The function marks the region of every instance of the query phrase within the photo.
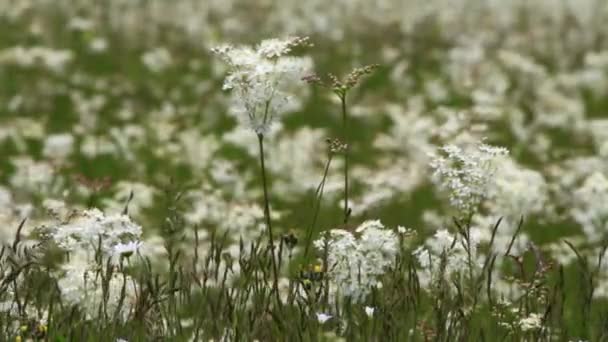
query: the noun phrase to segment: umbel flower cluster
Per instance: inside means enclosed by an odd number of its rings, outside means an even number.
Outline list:
[[[43,228],[44,231],[51,236],[54,242],[61,248],[67,251],[80,251],[93,250],[100,247],[102,253],[106,255],[112,255],[116,251],[122,251],[126,246],[134,244],[141,238],[142,232],[142,228],[131,220],[127,215],[116,214],[110,215],[106,215],[98,209],[91,209],[76,214],[67,221],[56,226]]]
[[[71,214],[62,222],[39,228],[40,233],[57,246],[65,254],[67,261],[55,274],[62,300],[68,305],[79,308],[87,319],[95,319],[110,313],[115,314],[121,320],[127,320],[133,312],[139,285],[129,274],[125,273],[122,266],[125,259],[129,259],[137,253],[141,243],[142,228],[124,214],[111,214],[107,215],[98,209],[90,209]],[[55,210],[68,211],[57,203]]]
[[[333,229],[328,232],[326,237],[315,241],[315,246],[320,252],[327,251],[327,273],[331,280],[334,301],[343,297],[348,297],[355,303],[364,300],[373,287],[381,287],[380,278],[394,262],[399,250],[397,235],[391,229],[387,229],[379,220],[364,222],[354,229],[354,232],[342,229]]]
[[[231,111],[258,134],[264,134],[268,132],[270,126],[280,115],[294,107],[296,100],[289,91],[304,75],[308,73],[311,66],[308,59],[300,57],[293,57],[285,56],[297,47],[310,45],[307,38],[294,37],[284,40],[275,39],[265,40],[254,48],[248,46],[236,47],[229,45],[213,48],[213,52],[222,58],[229,67],[230,71],[224,82],[223,89],[232,91],[232,104]]]
[[[449,196],[450,204],[460,212],[465,215],[469,214],[475,211],[481,202],[487,195],[489,183],[492,181],[498,157],[505,156],[509,153],[505,148],[492,146],[482,143],[471,146],[463,147],[455,145],[447,145],[440,148],[439,150],[441,154],[433,158],[430,165],[434,172],[434,178],[441,188],[447,192]]]

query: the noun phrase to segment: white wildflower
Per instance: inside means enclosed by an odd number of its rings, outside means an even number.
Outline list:
[[[441,188],[448,191],[450,203],[457,209],[464,213],[470,213],[476,210],[481,201],[486,197],[489,184],[493,178],[495,170],[494,163],[498,157],[504,156],[509,153],[505,148],[490,146],[482,143],[472,148],[464,149],[461,147],[453,145],[447,145],[439,149],[444,156],[435,156],[429,165],[434,169],[434,178]]]
[[[441,280],[448,281],[454,276],[463,272],[468,271],[471,266],[476,273],[481,263],[478,259],[477,248],[481,241],[482,235],[479,229],[471,228],[469,232],[469,241],[467,241],[460,235],[451,234],[447,229],[438,230],[432,237],[428,238],[424,245],[416,249],[413,254],[417,259],[421,266],[421,268],[418,272],[420,284],[426,287]],[[466,247],[470,243],[469,249],[472,265],[469,265],[469,255]]]
[[[511,158],[504,158],[496,171],[494,180],[489,190],[491,199],[488,204],[492,212],[508,217],[512,220],[524,215],[542,212],[548,199],[548,189],[547,184],[542,174],[536,171],[524,168],[519,165]]]
[[[378,221],[366,221],[355,230],[355,234],[341,229],[334,229],[329,232],[329,240],[321,239],[314,242],[315,246],[318,250],[324,250],[326,242],[328,246],[328,275],[331,279],[334,286],[333,290],[335,295],[350,297],[353,302],[358,302],[364,299],[372,288],[380,285],[379,278],[393,262],[398,252],[398,238],[392,230],[386,228]]]
[[[608,225],[608,180],[601,172],[595,172],[584,180],[584,183],[574,193],[572,204],[571,214],[575,221],[579,223],[582,227],[586,237],[591,241],[598,241],[605,237],[605,232]]]
[[[286,41],[270,40],[262,42],[257,50],[247,47],[222,46],[212,50],[218,55],[231,67],[230,74],[226,77],[223,88],[231,90],[233,102],[232,111],[237,117],[245,120],[246,124],[258,134],[265,134],[277,116],[289,110],[295,101],[288,90],[294,82],[302,78],[310,67],[307,59],[283,56],[301,40],[291,39]]]
[[[87,256],[83,255],[79,252],[72,255],[69,262],[63,266],[63,271],[57,283],[64,302],[69,305],[77,306],[81,309],[88,319],[96,319],[100,313],[99,309],[104,301],[105,301],[108,312],[116,312],[121,319],[126,320],[136,305],[138,286],[135,280],[128,275],[116,272],[112,273],[106,285],[106,292],[103,291],[101,272],[105,272],[105,269],[99,269],[97,265],[89,262]]]
[[[108,42],[105,38],[101,37],[97,37],[93,39],[92,39],[89,44],[89,48],[92,52],[96,53],[100,53],[105,52],[108,48]]]
[[[530,331],[537,330],[542,328],[542,315],[535,313],[531,313],[529,316],[524,318],[520,319],[519,324],[520,329],[525,332]]]
[[[333,317],[334,316],[332,316],[328,314],[322,313],[317,313],[316,315],[319,323],[323,324],[327,321]]]
[[[64,159],[69,156],[72,152],[74,143],[74,136],[68,133],[63,134],[59,134],[49,135],[46,139],[44,143],[43,154],[46,157],[53,159]]]
[[[142,231],[141,227],[132,221],[128,216],[119,214],[107,215],[97,209],[86,210],[70,220],[69,222],[53,227],[44,227],[58,246],[68,251],[73,251],[81,249],[86,250],[100,246],[103,252],[111,256],[115,245],[130,241],[137,241],[141,237]]]
[[[45,194],[53,191],[55,185],[58,185],[55,176],[55,172],[52,166],[48,163],[35,161],[28,157],[20,157],[12,160],[15,170],[10,180],[10,183],[14,188],[37,193]]]
[[[366,305],[364,309],[366,314],[369,318],[373,317],[375,310],[375,308],[367,306]]]
[[[152,50],[151,50],[144,53],[141,58],[143,64],[151,71],[155,73],[159,73],[163,71],[169,67],[172,63],[172,58],[170,53],[167,49],[163,48],[157,48]]]

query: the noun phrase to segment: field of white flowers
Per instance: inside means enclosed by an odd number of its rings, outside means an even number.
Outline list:
[[[0,341],[608,341],[608,146],[608,1],[602,0],[98,0],[0,0]]]

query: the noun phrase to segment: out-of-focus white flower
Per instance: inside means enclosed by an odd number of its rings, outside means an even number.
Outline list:
[[[74,139],[73,135],[67,133],[59,134],[49,135],[46,139],[44,143],[43,154],[46,157],[53,159],[64,159],[70,155],[73,151]]]
[[[108,42],[105,38],[101,37],[97,37],[93,39],[92,39],[89,44],[89,48],[92,52],[97,53],[101,53],[106,51],[108,47]]]
[[[172,59],[171,55],[167,49],[163,48],[157,48],[146,52],[142,55],[141,59],[144,65],[151,71],[155,73],[159,73],[163,71],[167,68],[172,64]]]
[[[54,168],[48,163],[35,161],[28,157],[21,157],[11,160],[16,169],[10,179],[10,183],[14,188],[40,194],[46,194],[52,192],[56,185],[60,185],[53,180],[56,180]]]
[[[424,245],[416,249],[413,254],[417,259],[421,266],[421,268],[418,272],[419,281],[423,287],[427,288],[438,281],[445,280],[449,282],[453,276],[466,272],[472,267],[472,271],[476,274],[480,267],[481,261],[478,261],[477,248],[481,241],[482,233],[478,228],[471,228],[469,232],[469,241],[467,241],[460,235],[451,234],[447,229],[440,229],[431,237],[427,239]],[[470,253],[472,265],[469,265],[469,255],[466,248],[467,244],[470,244],[468,249]]]
[[[62,248],[69,251],[86,250],[100,246],[103,252],[110,256],[114,254],[113,247],[126,241],[137,241],[141,237],[142,231],[141,227],[132,221],[128,216],[119,214],[111,215],[106,215],[98,209],[86,210],[70,220],[69,222],[52,227],[43,227],[44,230],[49,233],[53,240]]]
[[[514,51],[504,50],[498,51],[498,56],[501,61],[506,66],[526,76],[541,77],[545,75],[545,71],[544,67],[538,64],[530,58],[519,53]]]
[[[520,319],[519,324],[520,329],[525,332],[530,331],[537,330],[542,328],[542,314],[532,313],[529,316],[524,318]]]
[[[548,188],[545,180],[542,174],[533,170],[527,169],[520,166],[512,158],[504,158],[500,163],[496,163],[497,169],[495,173],[494,180],[489,188],[489,196],[493,199],[487,203],[492,212],[502,216],[506,216],[512,220],[515,220],[522,215],[528,215],[534,213],[538,213],[543,210],[548,199]]]
[[[258,134],[265,134],[277,116],[290,109],[294,101],[289,90],[295,82],[300,80],[310,70],[310,63],[308,59],[284,56],[294,47],[307,41],[301,38],[292,38],[283,41],[275,39],[263,41],[256,49],[249,47],[235,47],[226,45],[215,48],[212,51],[222,58],[230,67],[230,73],[225,79],[223,89],[231,89],[233,102],[231,109],[236,116],[241,119]]]
[[[572,204],[571,215],[582,227],[586,237],[591,241],[599,241],[606,236],[606,228],[608,225],[608,179],[600,172],[595,172],[584,180],[584,183],[574,193]]]
[[[375,310],[375,308],[367,306],[366,305],[364,309],[366,314],[369,318],[373,317]]]
[[[29,47],[15,46],[15,47],[3,50],[0,50],[0,64],[6,64],[17,65],[21,67],[28,68],[37,66],[42,67],[54,72],[62,72],[67,64],[73,60],[73,52],[69,50],[56,50],[44,47]]]
[[[316,314],[318,322],[322,324],[324,323],[333,317],[333,316],[328,314],[322,313],[318,313]]]
[[[484,198],[486,198],[489,184],[492,180],[495,172],[495,167],[494,163],[498,157],[507,155],[508,151],[504,148],[491,146],[481,143],[471,148],[465,149],[455,145],[447,145],[440,148],[443,156],[435,156],[429,165],[434,169],[434,178],[441,188],[448,191],[450,203],[457,209],[464,213],[469,213],[473,212]]]
[[[114,212],[118,213],[123,211],[128,202],[128,214],[137,218],[141,213],[143,209],[152,207],[154,203],[154,198],[158,191],[157,189],[147,184],[137,182],[119,181],[113,186],[114,194],[113,198],[103,200],[104,208],[109,212]]]
[[[72,30],[77,31],[88,31],[94,28],[95,24],[92,20],[88,18],[78,17],[74,17],[69,21],[67,26]]]

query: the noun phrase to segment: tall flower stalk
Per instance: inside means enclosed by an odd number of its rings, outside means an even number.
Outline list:
[[[349,192],[348,170],[349,142],[348,136],[347,117],[348,119],[347,112],[346,99],[347,93],[345,91],[338,94],[341,102],[342,115],[343,127],[343,140],[345,145],[344,156],[344,223],[347,223],[348,219],[350,215],[350,209],[348,204]]]
[[[258,139],[261,175],[263,187],[264,201],[264,213],[267,229],[270,249],[271,251],[271,257],[273,276],[273,290],[276,294],[278,303],[280,303],[280,299],[278,289],[278,277],[279,277],[277,264],[275,251],[274,236],[272,228],[268,190],[266,170],[265,164],[264,143],[264,135],[259,133],[257,135]]]
[[[285,56],[295,47],[309,45],[308,38],[295,37],[284,40],[272,39],[262,41],[255,49],[250,47],[235,47],[228,45],[211,50],[221,57],[230,67],[230,72],[224,82],[224,89],[231,89],[233,104],[231,110],[241,119],[256,133],[258,140],[261,174],[264,198],[264,213],[270,247],[273,279],[273,288],[279,307],[281,303],[278,285],[279,279],[279,268],[276,254],[274,236],[272,228],[269,189],[266,168],[264,148],[264,138],[270,127],[277,117],[289,108],[294,100],[288,90],[292,82],[301,78],[308,66],[307,61],[302,58]]]
[[[347,95],[350,90],[357,85],[363,76],[371,74],[379,65],[370,65],[354,69],[342,80],[332,74],[328,74],[329,82],[325,82],[318,75],[309,75],[303,79],[312,84],[317,84],[330,89],[338,96],[341,106],[342,130],[341,136],[343,141],[342,142],[345,147],[343,152],[344,156],[344,166],[343,170],[344,184],[344,213],[343,222],[347,223],[351,213],[351,209],[349,206],[349,155],[350,145],[347,106]]]

